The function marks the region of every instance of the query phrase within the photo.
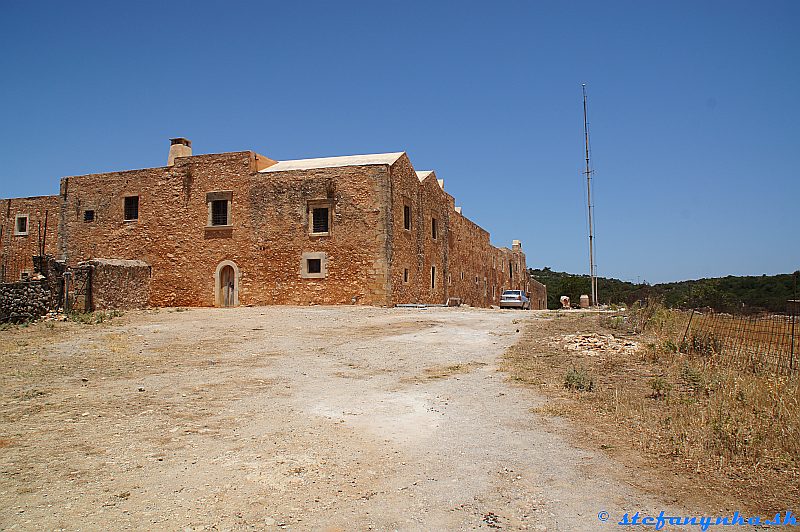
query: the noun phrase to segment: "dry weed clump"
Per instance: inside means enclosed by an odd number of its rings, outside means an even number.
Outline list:
[[[505,368],[514,380],[537,387],[552,396],[559,407],[539,410],[559,412],[589,427],[602,448],[638,450],[639,456],[668,474],[676,468],[700,490],[729,501],[734,497],[754,510],[769,511],[795,506],[800,502],[800,374],[792,377],[746,371],[710,346],[702,355],[688,355],[678,350],[689,316],[651,303],[622,314],[600,317],[573,316],[529,323],[521,342],[507,352]],[[580,335],[606,339],[609,346],[637,344],[638,349],[574,349],[575,331]],[[577,382],[591,382],[591,386],[577,386]]]

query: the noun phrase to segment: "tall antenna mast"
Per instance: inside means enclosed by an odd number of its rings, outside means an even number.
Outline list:
[[[588,217],[589,239],[590,278],[591,284],[591,305],[595,306],[599,305],[598,299],[597,286],[596,267],[594,257],[594,245],[593,240],[594,236],[593,221],[593,206],[591,200],[591,177],[592,171],[590,167],[589,136],[587,106],[586,84],[582,84],[585,143],[585,158],[586,166],[585,173],[587,181],[587,197]]]

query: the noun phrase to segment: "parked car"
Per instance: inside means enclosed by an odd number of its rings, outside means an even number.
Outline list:
[[[507,290],[502,293],[500,300],[500,308],[516,308],[524,310],[530,310],[531,306],[530,300],[523,290]]]

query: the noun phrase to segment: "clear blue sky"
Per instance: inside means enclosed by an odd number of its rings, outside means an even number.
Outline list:
[[[800,136],[800,1],[467,2],[419,2],[3,2],[0,17],[0,197],[56,194],[61,176],[165,165],[169,136],[188,136],[196,154],[251,149],[278,160],[405,150],[418,170],[435,169],[466,215],[491,232],[495,245],[521,238],[530,265],[579,273],[588,272],[580,83],[588,83],[595,182],[598,274],[654,282],[713,276],[790,272],[800,268]]]

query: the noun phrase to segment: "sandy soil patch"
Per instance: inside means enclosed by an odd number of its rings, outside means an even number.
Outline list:
[[[597,520],[598,511],[620,517],[626,510],[657,513],[665,502],[631,487],[616,464],[601,453],[575,447],[561,422],[534,412],[545,400],[509,382],[497,366],[504,351],[519,339],[520,320],[537,319],[537,313],[462,309],[382,309],[362,307],[260,308],[171,310],[131,313],[101,325],[43,324],[0,332],[0,528],[8,530],[58,529],[245,530],[288,528],[299,530],[430,530],[492,528],[545,530],[593,530],[614,528]]]

